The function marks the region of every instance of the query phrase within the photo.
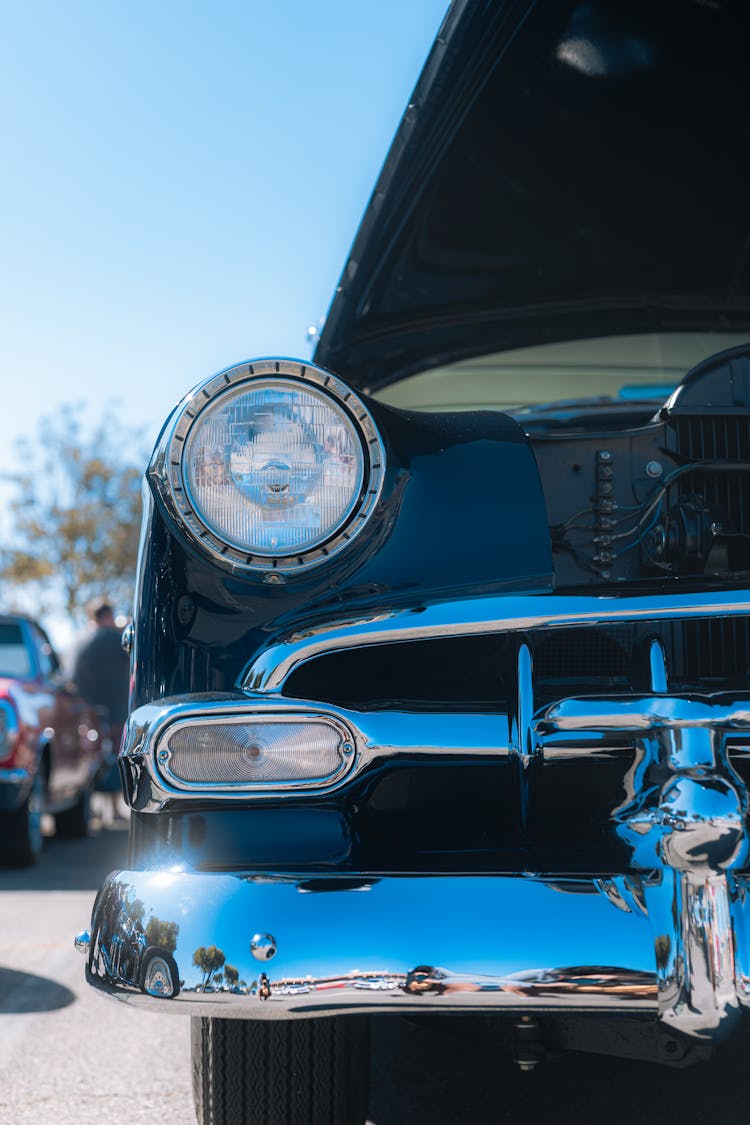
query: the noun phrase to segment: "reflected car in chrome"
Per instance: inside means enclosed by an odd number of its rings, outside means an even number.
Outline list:
[[[748,104],[743,84],[750,9],[717,3],[506,4],[456,0],[448,12],[363,218],[312,359],[255,358],[221,370],[188,393],[167,420],[149,465],[131,653],[133,696],[119,763],[131,817],[128,869],[110,874],[78,943],[92,987],[136,1007],[191,1017],[195,1105],[200,1122],[266,1125],[362,1125],[367,1116],[368,1027],[385,1013],[493,1037],[528,1071],[553,1050],[585,1050],[685,1067],[742,1033],[750,1007],[750,281],[745,265]]]

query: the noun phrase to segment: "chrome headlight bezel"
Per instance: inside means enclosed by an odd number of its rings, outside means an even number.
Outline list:
[[[338,555],[358,536],[367,523],[381,495],[385,472],[385,449],[372,415],[360,397],[335,376],[313,364],[291,359],[261,359],[236,365],[221,372],[195,390],[180,404],[165,439],[159,475],[164,486],[165,496],[172,513],[191,538],[217,562],[233,571],[262,574],[267,577],[300,574]],[[262,383],[271,380],[299,383],[303,390],[306,384],[328,397],[348,418],[362,444],[363,472],[360,490],[339,526],[323,540],[307,547],[272,554],[265,550],[244,550],[223,538],[220,531],[210,525],[192,503],[184,462],[184,454],[191,432],[203,413],[230,391],[234,393],[245,384]]]

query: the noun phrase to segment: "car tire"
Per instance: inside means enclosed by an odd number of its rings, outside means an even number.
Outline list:
[[[79,797],[73,806],[55,815],[56,833],[58,837],[68,839],[79,839],[84,838],[89,834],[90,816],[91,789],[86,789]]]
[[[44,841],[42,830],[42,816],[44,812],[46,797],[46,787],[44,775],[40,769],[35,775],[31,788],[23,804],[8,815],[8,847],[3,849],[5,856],[14,864],[21,867],[31,866],[36,863],[41,854]]]
[[[141,962],[138,978],[138,984],[143,992],[160,998],[169,999],[176,998],[180,991],[180,984],[178,967],[172,955],[160,947],[150,947],[144,952]],[[159,982],[158,988],[155,982]]]
[[[191,1034],[193,1088],[196,1116],[201,1125],[363,1125],[367,1114],[369,1087],[369,1021],[364,1016],[279,1021],[206,1018],[192,1018]]]

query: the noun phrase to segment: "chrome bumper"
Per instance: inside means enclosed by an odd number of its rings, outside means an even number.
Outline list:
[[[113,872],[97,898],[90,931],[76,940],[88,957],[87,979],[95,988],[130,1004],[193,1015],[265,1019],[316,1017],[338,1013],[419,1012],[613,1013],[659,1018],[668,1028],[702,1040],[721,1039],[738,1024],[743,1007],[750,1003],[748,879],[655,875],[643,880],[634,878],[549,880],[528,876],[390,876],[376,881],[161,872]],[[144,980],[145,963],[156,951],[177,979]],[[692,932],[687,945],[672,939],[686,917]]]
[[[321,652],[382,639],[506,630],[510,624],[475,608],[456,623],[425,611],[415,622],[376,619],[294,637],[262,656],[245,679],[244,693],[160,701],[132,714],[122,753],[134,808],[151,812],[195,798],[166,776],[159,740],[171,724],[294,714],[329,714],[352,735],[348,771],[318,792],[345,787],[377,758],[407,750],[430,758],[445,753],[504,758],[514,764],[521,824],[528,826],[533,780],[549,761],[584,760],[633,752],[620,803],[607,811],[611,833],[626,857],[627,877],[560,879],[542,875],[389,876],[381,879],[302,878],[167,871],[111,875],[96,903],[91,934],[82,936],[92,985],[130,1002],[207,1015],[272,1018],[403,1010],[554,1012],[602,1011],[655,1017],[667,1028],[697,1040],[718,1041],[737,1027],[750,1000],[748,791],[734,763],[750,753],[750,695],[671,695],[665,653],[656,637],[648,644],[647,693],[570,698],[536,709],[531,651],[519,636],[515,695],[504,715],[351,711],[288,698],[281,693],[290,670]],[[567,618],[551,600],[549,623],[748,611],[747,592],[708,604],[684,598],[654,599],[602,599]],[[202,786],[201,799],[251,798],[223,784]],[[531,621],[521,614],[510,622],[519,631]],[[271,795],[286,796],[280,784]]]
[[[121,871],[110,876],[95,905],[88,951],[89,982],[127,1002],[195,1014],[265,1018],[324,1015],[347,1010],[364,1012],[405,1010],[581,1009],[657,1013],[658,1001],[652,936],[648,918],[630,890],[579,879],[551,883],[523,876],[392,876],[377,880],[268,878],[245,875]],[[123,972],[123,947],[134,947],[135,932],[156,935],[170,921],[178,924],[172,955],[181,983],[177,998],[151,997],[137,987],[132,956]],[[199,951],[214,945],[225,959],[211,974]]]

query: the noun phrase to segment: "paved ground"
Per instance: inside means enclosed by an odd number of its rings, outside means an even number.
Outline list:
[[[72,947],[72,935],[88,923],[93,896],[103,874],[124,864],[126,831],[122,822],[99,828],[91,839],[74,843],[49,840],[41,864],[28,872],[0,869],[0,1125],[87,1125],[121,1121],[134,1125],[164,1121],[174,1125],[193,1123],[189,1073],[188,1021],[135,1011],[94,995],[83,985],[83,960]],[[370,1125],[468,1125],[498,1122],[574,1124],[578,1122],[651,1125],[678,1122],[682,1125],[737,1125],[750,1117],[744,1084],[747,1045],[741,1044],[711,1063],[685,1071],[583,1055],[558,1056],[530,1075],[517,1073],[506,1056],[461,1036],[416,1028],[402,1020],[390,1020],[375,1026]]]

